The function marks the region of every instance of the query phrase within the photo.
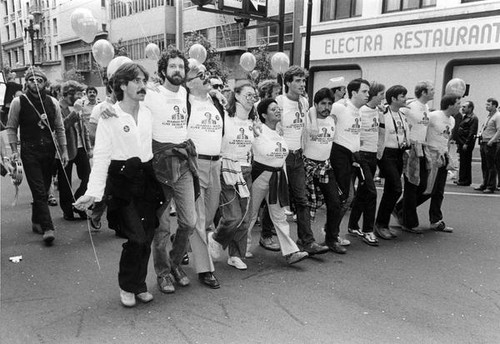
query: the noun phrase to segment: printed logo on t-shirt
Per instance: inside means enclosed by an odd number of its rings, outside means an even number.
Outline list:
[[[304,114],[297,111],[297,112],[294,113],[294,118],[292,122],[287,125],[285,125],[285,128],[292,129],[299,131],[303,129],[304,125],[304,119],[305,115]]]
[[[315,136],[311,138],[311,141],[313,141],[317,142],[321,144],[328,144],[332,142],[333,142],[333,135],[335,128],[332,126],[329,127],[320,127],[319,129],[319,133]]]
[[[296,112],[295,115],[295,120],[294,118],[293,123],[303,123],[303,119],[302,119],[304,116],[305,115],[299,112]]]
[[[239,129],[239,134],[237,136],[237,140],[246,140],[248,139],[248,135],[245,134],[245,128],[241,127]]]
[[[161,124],[164,126],[171,126],[177,129],[184,128],[186,127],[187,121],[187,112],[186,108],[183,108],[181,113],[180,107],[178,105],[174,105],[172,109],[172,115],[164,121],[163,120]]]
[[[429,123],[429,118],[427,112],[424,111],[423,113],[423,117],[418,122],[418,124],[423,124],[421,125],[427,126]]]
[[[449,126],[447,125],[445,129],[445,131],[444,129],[442,133],[443,137],[445,137],[447,139],[451,138],[450,137],[451,131]]]
[[[352,127],[345,128],[344,131],[349,132],[350,132],[356,135],[360,133],[360,127],[361,129],[360,120],[359,118],[356,118],[354,119],[355,123],[350,126]]]
[[[186,111],[187,110],[183,109],[184,114],[180,112],[180,110],[179,106],[175,105],[173,108],[174,113],[172,115],[172,120],[176,121],[183,120],[185,119],[185,115]]]
[[[129,132],[130,131],[130,127],[126,125],[123,127],[124,132]]]
[[[218,114],[215,115],[208,111],[204,113],[204,119],[200,122],[202,123],[196,123],[190,124],[191,129],[200,130],[202,130],[206,132],[215,132],[221,129],[222,127],[222,123],[220,115]]]

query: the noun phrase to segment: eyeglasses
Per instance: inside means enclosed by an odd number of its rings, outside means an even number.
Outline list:
[[[210,75],[210,73],[206,71],[204,72],[200,72],[195,76],[187,80],[187,81],[191,81],[197,78],[200,78],[201,81],[203,81],[209,77]]]
[[[258,96],[256,94],[248,93],[250,94],[245,94],[244,96],[247,100],[252,101],[256,101],[258,100]]]
[[[225,86],[221,84],[217,84],[212,86],[214,89],[218,89],[222,90],[224,87]]]
[[[33,82],[39,83],[43,83],[44,81],[44,79],[42,78],[30,78],[29,77],[28,82],[35,83]]]

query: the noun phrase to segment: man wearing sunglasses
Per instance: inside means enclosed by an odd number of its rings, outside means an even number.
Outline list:
[[[55,238],[54,227],[48,205],[48,193],[52,179],[52,168],[56,154],[56,143],[59,150],[62,165],[66,165],[68,158],[66,147],[66,137],[58,101],[45,94],[46,76],[38,67],[30,67],[25,74],[27,85],[26,94],[13,99],[10,108],[7,126],[8,140],[13,153],[11,159],[16,162],[19,157],[19,153],[17,145],[18,139],[17,133],[19,128],[21,147],[21,159],[23,163],[24,172],[33,197],[32,212],[32,231],[43,236],[44,242],[49,246]]]

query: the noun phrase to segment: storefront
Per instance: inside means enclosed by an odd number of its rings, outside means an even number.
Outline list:
[[[469,92],[466,99],[474,101],[476,107],[476,111],[481,123],[486,116],[484,106],[487,98],[492,97],[500,100],[500,12],[491,11],[483,13],[464,14],[425,18],[401,22],[385,22],[381,25],[376,24],[355,26],[351,24],[347,28],[321,26],[322,30],[313,30],[311,41],[310,93],[326,85],[330,78],[343,76],[347,82],[356,77],[379,81],[388,87],[397,84],[405,86],[409,91],[409,97],[413,97],[414,85],[421,80],[429,80],[434,83],[436,91],[435,100],[429,105],[433,108],[439,108],[439,101],[444,91],[444,87],[449,80],[456,77],[462,78],[468,86]]]

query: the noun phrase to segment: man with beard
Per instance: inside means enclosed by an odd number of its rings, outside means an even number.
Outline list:
[[[220,159],[222,140],[224,113],[223,107],[216,97],[212,97],[208,94],[212,88],[209,79],[209,75],[204,66],[195,62],[190,62],[186,84],[189,89],[188,106],[189,111],[188,136],[194,143],[198,154],[196,159],[200,184],[200,195],[196,201],[196,229],[190,240],[193,251],[198,253],[194,257],[194,263],[200,282],[213,289],[219,288],[220,284],[213,273],[215,268],[208,250],[207,231],[214,219],[215,214],[218,208],[221,189],[220,177],[221,171],[221,163]],[[209,113],[212,121],[203,123]]]
[[[82,93],[85,86],[75,81],[72,80],[65,82],[62,86],[63,99],[59,102],[64,123],[67,142],[68,156],[68,164],[64,167],[58,163],[58,185],[60,197],[60,205],[63,212],[63,218],[68,221],[72,221],[76,220],[74,212],[78,213],[81,219],[87,219],[86,213],[74,209],[72,203],[86,192],[90,170],[90,165],[89,158],[92,154],[89,133],[87,127],[83,122],[81,115],[82,108],[81,103],[76,101],[82,97]],[[76,165],[78,178],[81,180],[80,185],[73,195],[72,188],[72,175],[73,165]]]
[[[68,158],[66,147],[66,139],[59,104],[56,100],[45,93],[46,76],[38,67],[29,67],[25,75],[27,83],[27,90],[26,94],[13,99],[10,108],[7,126],[8,139],[13,153],[11,160],[16,161],[19,156],[17,144],[18,140],[17,133],[19,127],[22,156],[21,154],[25,175],[33,197],[32,214],[32,229],[34,233],[43,234],[43,239],[46,244],[51,244],[55,238],[55,233],[48,205],[48,193],[52,179],[52,169],[56,153],[56,145],[57,143],[62,165],[66,165]]]
[[[156,230],[153,245],[153,251],[154,265],[157,276],[158,287],[162,293],[175,293],[174,280],[181,286],[186,286],[191,282],[180,266],[188,245],[188,240],[190,236],[195,261],[203,261],[207,259],[197,248],[203,245],[202,240],[194,234],[196,221],[195,204],[196,195],[195,191],[199,188],[196,166],[196,150],[192,141],[187,138],[187,91],[182,85],[188,70],[188,62],[183,53],[179,50],[172,48],[162,54],[158,62],[158,73],[164,82],[155,89],[148,92],[145,99],[145,104],[151,111],[153,115],[153,144],[154,162],[153,166],[158,180],[162,186],[165,198],[165,202],[159,210],[160,225]],[[169,216],[172,203],[174,198],[177,214],[178,228],[173,241],[170,253],[167,252],[167,246],[170,236],[170,221]],[[181,116],[171,116],[178,110]]]
[[[93,108],[98,104],[97,100],[97,96],[98,92],[96,88],[92,86],[88,86],[86,90],[87,100],[83,101],[82,118],[84,123],[87,127],[88,129],[89,125],[89,121]]]

